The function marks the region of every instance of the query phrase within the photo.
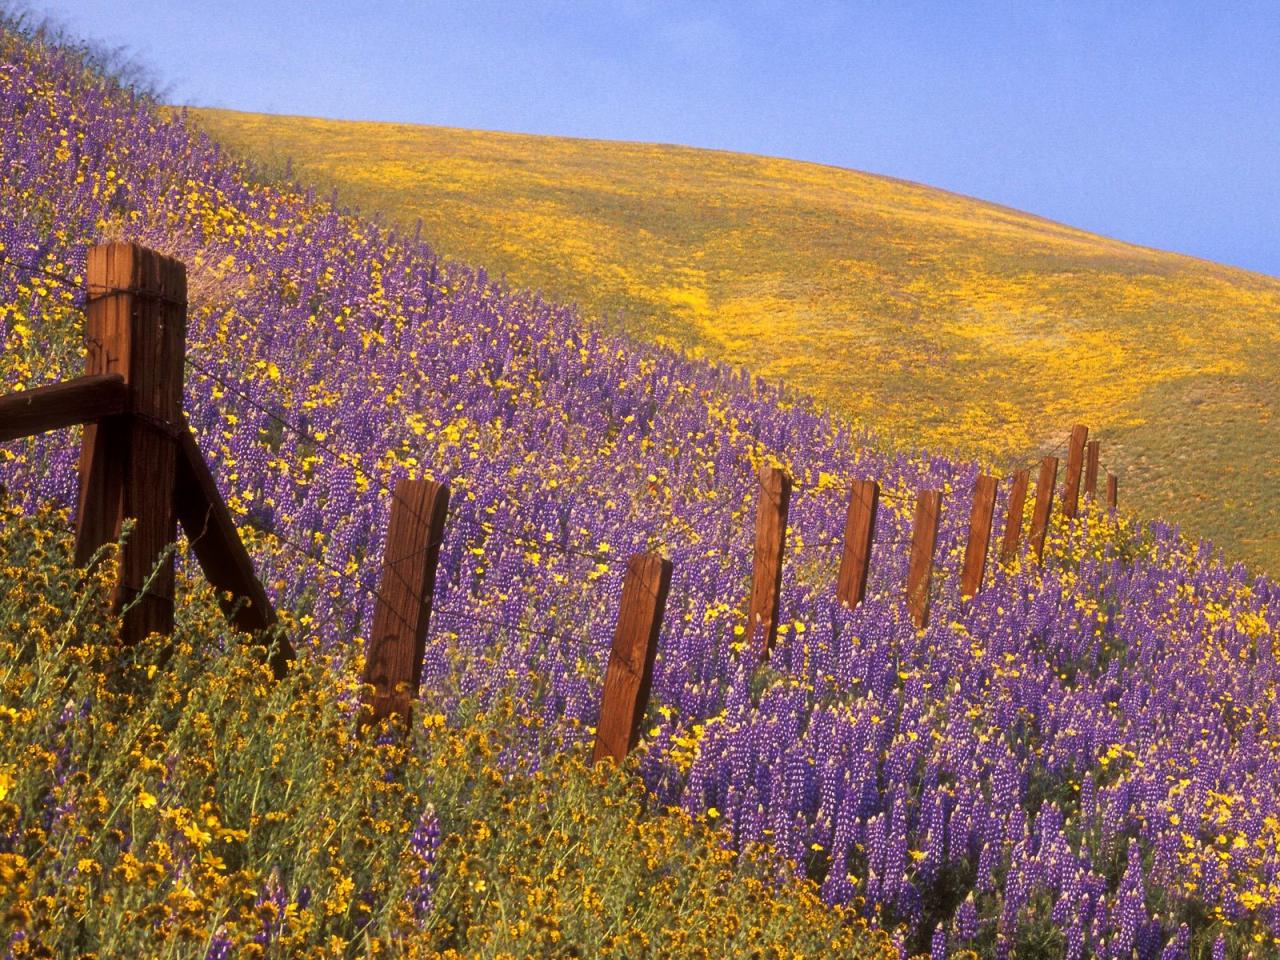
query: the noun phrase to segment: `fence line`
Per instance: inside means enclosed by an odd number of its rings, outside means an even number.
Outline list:
[[[75,424],[85,424],[80,465],[76,555],[82,562],[103,543],[116,539],[127,509],[136,521],[113,602],[124,612],[123,642],[172,628],[172,558],[161,562],[159,580],[138,581],[169,548],[180,522],[210,583],[231,595],[226,611],[240,629],[261,633],[276,624],[274,612],[181,409],[182,370],[189,367],[317,449],[363,473],[360,455],[339,451],[185,352],[186,286],[184,265],[133,243],[90,247],[85,271],[87,371],[84,377],[0,397],[0,442]],[[614,557],[521,531],[467,509],[449,511],[449,487],[429,480],[404,478],[394,489],[378,587],[372,589],[279,531],[266,531],[271,537],[375,599],[366,666],[367,722],[395,716],[406,719],[419,690],[426,641],[433,616],[482,624],[585,648],[583,639],[432,605],[439,552],[453,520],[534,548],[626,567],[604,685],[594,755],[620,760],[633,748],[647,703],[661,625],[670,595],[673,563],[653,552]],[[934,562],[943,503],[941,490],[920,490],[911,495],[884,492],[875,478],[852,479],[844,535],[806,546],[844,545],[834,593],[850,609],[864,602],[875,546],[911,543],[903,600],[914,626],[924,629],[936,590],[935,569],[954,576],[956,565],[940,567]],[[798,485],[781,466],[760,467],[750,594],[745,602],[749,647],[766,659],[777,637],[788,514],[793,493],[813,491],[817,484]],[[1082,483],[1085,499],[1096,500],[1100,443],[1078,424],[1065,443],[1041,460],[1028,547],[1041,563],[1057,485],[1058,450],[1068,450],[1067,474],[1060,505],[1065,518],[1076,517]],[[962,602],[979,594],[985,578],[999,479],[981,474],[975,485],[960,576]],[[1000,558],[1006,564],[1019,556],[1029,470],[1018,469],[1007,502]],[[878,506],[885,501],[915,504],[910,536],[877,537]],[[0,262],[82,289],[74,279],[0,255]],[[294,652],[282,637],[271,667],[281,676]],[[1118,480],[1106,473],[1106,506],[1116,509]],[[680,600],[718,600],[683,588]]]

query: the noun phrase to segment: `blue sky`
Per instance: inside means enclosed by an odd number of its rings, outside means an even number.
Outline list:
[[[699,2],[560,0],[343,0],[34,0],[33,9],[51,14],[79,35],[130,48],[178,102],[261,111],[687,144],[798,158],[897,176],[1006,204],[1107,235],[1280,275],[1280,2],[935,2]]]

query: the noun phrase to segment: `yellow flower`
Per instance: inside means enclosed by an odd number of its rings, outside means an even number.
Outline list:
[[[151,809],[155,807],[157,802],[156,797],[148,792],[144,789],[139,792],[137,800],[139,805],[146,809]]]

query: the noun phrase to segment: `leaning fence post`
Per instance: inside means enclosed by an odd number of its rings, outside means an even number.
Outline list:
[[[1052,502],[1059,463],[1058,457],[1048,456],[1042,460],[1038,479],[1030,538],[1038,564],[1043,561],[1043,552],[1052,509]]]
[[[373,688],[367,699],[367,719],[374,722],[395,713],[408,718],[412,701],[417,697],[432,606],[437,564],[448,510],[449,487],[429,480],[399,480],[393,495],[383,559],[381,580],[368,645],[364,682]]]
[[[1067,470],[1062,499],[1062,510],[1065,517],[1072,518],[1077,517],[1081,476],[1084,459],[1085,447],[1088,436],[1088,428],[1083,425],[1077,425],[1072,428],[1069,441],[1067,463]]]
[[[995,477],[982,475],[975,482],[974,496],[962,576],[961,597],[973,597],[981,590],[986,567],[998,483]]]
[[[176,538],[174,499],[177,447],[174,439],[181,425],[186,317],[186,272],[183,263],[131,242],[90,246],[87,256],[86,376],[120,374],[128,392],[127,412],[84,426],[79,465],[79,498],[75,555],[77,564],[85,564],[102,545],[118,540],[124,519],[134,518],[134,526],[119,559],[119,581],[112,598],[114,607],[125,610],[121,628],[121,641],[131,645],[152,632],[167,634],[172,631],[174,564],[169,548]]]
[[[1100,447],[1100,440],[1089,440],[1086,447],[1084,491],[1086,498],[1090,501],[1096,501],[1097,495],[1097,485],[1099,469]]]
[[[1023,523],[1026,494],[1029,482],[1029,469],[1020,469],[1014,474],[1008,499],[1004,533],[1002,542],[1001,559],[1007,564],[1017,557]]]
[[[1106,501],[1107,509],[1113,511],[1117,509],[1118,491],[1118,478],[1113,473],[1108,473],[1107,478],[1107,484]]]
[[[852,484],[845,529],[844,546],[837,582],[837,598],[848,607],[853,608],[864,599],[868,577],[871,548],[874,536],[875,524],[878,509],[879,485],[875,480],[855,480]]]
[[[760,486],[756,518],[752,589],[748,609],[748,629],[764,656],[770,651],[776,638],[783,557],[792,480],[782,468],[765,466],[759,471]]]
[[[631,555],[628,561],[613,641],[605,677],[593,755],[595,763],[607,757],[620,763],[636,744],[642,719],[647,708],[659,634],[672,574],[672,562],[654,553]]]
[[[941,510],[941,492],[928,490],[919,492],[915,509],[907,587],[907,600],[909,613],[915,626],[921,629],[927,625],[929,606],[929,594],[934,554]]]

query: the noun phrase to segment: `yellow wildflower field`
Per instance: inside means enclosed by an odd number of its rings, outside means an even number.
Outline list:
[[[580,306],[585,316],[609,329],[737,364],[804,391],[838,412],[866,423],[893,445],[984,458],[1001,471],[1057,447],[1072,423],[1085,422],[1103,441],[1103,462],[1121,477],[1122,506],[1177,522],[1256,567],[1280,571],[1280,426],[1272,418],[1280,391],[1280,279],[1115,241],[1006,208],[900,180],[815,164],[683,147],[198,110],[193,113],[212,136],[276,174],[290,161],[293,175],[411,231],[420,219],[424,236],[443,254]]]

